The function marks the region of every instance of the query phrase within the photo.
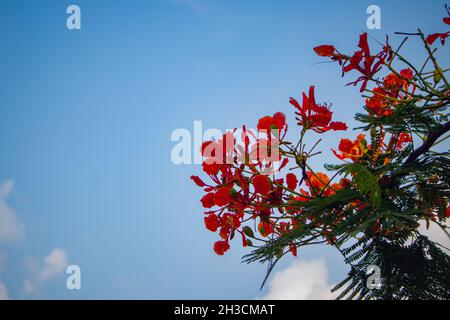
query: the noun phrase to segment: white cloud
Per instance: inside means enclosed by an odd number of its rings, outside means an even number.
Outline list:
[[[6,286],[3,282],[0,282],[0,300],[7,300],[9,299],[8,292]]]
[[[336,295],[331,293],[331,289],[334,285],[329,283],[328,276],[328,270],[325,262],[322,258],[317,260],[303,261],[295,261],[287,268],[276,273],[269,285],[269,292],[262,299],[282,300],[280,299],[293,300],[325,300],[334,299]]]
[[[448,248],[450,248],[450,239],[446,233],[435,223],[430,223],[429,227],[427,230],[425,221],[421,221],[421,224],[419,228],[419,232],[423,235],[427,236],[429,239],[442,245]],[[448,221],[446,226],[450,227],[450,221]]]
[[[25,236],[24,230],[24,226],[18,219],[15,211],[6,204],[7,199],[14,186],[14,180],[8,180],[0,184],[0,242],[4,241],[5,242],[16,241],[21,239]]]
[[[25,294],[29,295],[36,294],[39,289],[42,285],[65,271],[65,270],[68,265],[68,261],[66,252],[63,249],[55,248],[46,256],[34,272],[32,276],[24,280],[22,290]]]

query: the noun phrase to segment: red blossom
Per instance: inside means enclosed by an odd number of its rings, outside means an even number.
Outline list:
[[[294,173],[290,173],[286,175],[286,182],[289,189],[294,190],[295,190],[298,184],[298,180]]]
[[[295,98],[290,98],[290,102],[297,110],[295,113],[298,117],[295,118],[299,121],[298,124],[301,125],[307,129],[311,129],[318,133],[322,133],[331,130],[346,130],[348,126],[344,123],[340,122],[331,122],[332,117],[332,113],[326,105],[320,105],[316,103],[315,99],[314,86],[311,86],[309,90],[309,97],[304,93],[302,94],[303,98],[302,107]]]
[[[340,179],[339,183],[336,183],[332,185],[333,189],[338,190],[344,189],[348,187],[349,186],[351,182],[350,180],[346,178],[341,178],[343,179]]]
[[[412,137],[409,133],[405,132],[402,132],[398,137],[396,144],[396,148],[398,149],[402,149],[406,143],[412,142]]]
[[[201,202],[203,207],[206,208],[210,208],[214,206],[215,204],[215,197],[214,193],[210,192],[212,193],[208,193],[201,198]]]
[[[275,124],[279,129],[283,129],[286,125],[286,117],[283,112],[278,112],[274,114],[273,119]]]
[[[342,72],[347,73],[350,71],[355,70],[362,74],[358,79],[350,84],[356,85],[360,82],[362,82],[360,90],[361,92],[365,90],[367,85],[368,81],[373,79],[374,75],[381,70],[381,66],[386,60],[390,58],[391,50],[387,42],[382,50],[376,55],[372,57],[368,43],[368,38],[367,33],[363,33],[360,36],[358,47],[361,49],[358,51],[349,59],[347,64],[343,66]]]
[[[297,247],[296,245],[291,243],[289,247],[289,251],[291,252],[294,257],[297,257]]]
[[[218,206],[223,206],[227,205],[232,199],[231,197],[230,190],[232,188],[227,187],[223,187],[218,189],[215,195],[215,204]]]
[[[227,251],[229,250],[230,246],[228,242],[224,241],[218,241],[214,243],[214,250],[217,255],[222,255]]]
[[[285,128],[286,124],[286,119],[285,115],[281,112],[277,112],[272,116],[266,116],[258,120],[257,129],[261,131],[264,130],[271,130],[276,129],[281,130]]]
[[[392,52],[387,40],[382,50],[375,55],[372,55],[368,44],[368,37],[366,32],[360,35],[358,46],[361,49],[357,51],[350,57],[344,55],[338,54],[334,47],[326,45],[317,47],[315,48],[315,52],[320,56],[329,57],[334,61],[338,61],[342,66],[343,73],[347,73],[354,70],[358,71],[362,75],[355,81],[348,84],[356,85],[361,82],[362,83],[360,90],[362,92],[366,89],[368,81],[373,79],[374,75],[381,70],[383,63],[391,58]]]
[[[231,228],[232,228],[236,229],[240,227],[241,224],[238,216],[234,214],[228,213],[227,213],[223,215],[222,219],[223,223],[227,225]]]
[[[214,163],[209,163],[206,161],[204,161],[202,165],[203,170],[206,174],[211,175],[217,175],[217,174],[219,171],[220,167],[218,164]]]
[[[202,180],[197,176],[191,176],[191,178],[197,186],[202,187],[208,186],[205,184],[207,183],[202,182],[204,181]]]
[[[426,41],[429,45],[431,45],[438,39],[440,39],[442,45],[445,45],[446,38],[450,35],[450,31],[448,32],[443,33],[439,33],[429,34],[431,35],[427,36]]]
[[[400,71],[400,75],[407,79],[411,80],[413,77],[413,70],[410,68],[406,68],[408,69],[404,69]]]
[[[213,213],[204,218],[205,225],[207,229],[215,233],[220,225],[218,217],[214,214]]]
[[[272,184],[269,178],[265,175],[256,175],[252,180],[253,185],[255,190],[255,193],[258,193],[262,195],[267,195],[272,189]]]
[[[322,46],[318,46],[313,49],[316,53],[318,55],[324,57],[333,57],[335,53],[335,47],[331,45],[320,45]]]

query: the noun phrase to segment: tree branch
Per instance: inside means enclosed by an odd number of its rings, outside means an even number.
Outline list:
[[[403,165],[403,167],[405,167],[409,165],[413,162],[421,155],[427,152],[431,148],[438,138],[450,130],[450,121],[446,123],[443,126],[429,135],[428,136],[425,142],[418,148],[411,153],[406,160]]]
[[[446,132],[450,131],[450,121],[443,125],[438,129],[430,133],[427,138],[425,142],[418,148],[413,151],[408,157],[402,165],[400,169],[405,169],[411,165],[416,159],[425,153],[429,151],[429,150],[437,140],[441,136],[445,134]],[[383,188],[390,188],[394,186],[398,179],[399,179],[407,174],[407,170],[402,170],[402,171],[392,175],[391,177],[385,176],[380,181],[380,186]]]

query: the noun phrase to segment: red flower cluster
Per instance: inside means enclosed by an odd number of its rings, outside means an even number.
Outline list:
[[[438,39],[440,39],[442,45],[445,45],[446,38],[449,36],[450,36],[450,31],[448,31],[444,33],[437,33],[431,34],[426,38],[426,42],[430,45],[431,45]],[[443,18],[443,22],[448,25],[450,25],[450,11],[447,5],[446,4],[446,8],[448,16],[448,17]]]
[[[387,41],[381,51],[375,55],[372,55],[368,44],[367,33],[363,33],[360,37],[358,47],[361,49],[357,51],[350,57],[339,53],[332,45],[324,45],[314,48],[314,51],[320,56],[325,57],[329,57],[334,61],[338,61],[342,66],[343,73],[347,73],[353,70],[357,71],[362,75],[355,81],[348,84],[356,85],[361,81],[362,83],[360,91],[365,91],[368,81],[373,79],[374,75],[381,70],[382,65],[392,57],[392,51]]]
[[[355,213],[375,207],[372,202],[365,199],[352,200],[324,210],[323,214],[311,214],[308,206],[317,207],[318,199],[333,196],[341,190],[349,188],[357,189],[359,185],[344,177],[338,182],[323,172],[314,172],[306,161],[320,152],[311,153],[319,141],[307,152],[303,138],[309,130],[321,134],[329,131],[347,130],[346,123],[333,121],[333,113],[328,105],[316,103],[314,86],[310,86],[308,94],[302,92],[302,104],[290,97],[290,104],[294,106],[296,119],[302,128],[299,141],[296,145],[284,140],[288,129],[285,115],[280,112],[260,118],[257,124],[258,135],[244,126],[238,139],[237,130],[226,133],[216,141],[207,141],[202,144],[201,151],[204,161],[201,168],[211,181],[209,185],[197,176],[191,177],[195,184],[203,189],[205,193],[200,201],[205,210],[204,223],[207,230],[218,233],[218,240],[213,247],[215,254],[222,255],[229,250],[231,240],[240,235],[243,247],[253,246],[252,240],[267,242],[293,231],[302,230],[306,226],[330,243],[336,242],[333,232],[339,224]],[[396,72],[387,64],[395,54],[390,47],[387,40],[380,51],[373,56],[369,47],[367,34],[363,33],[359,39],[358,50],[351,56],[341,54],[334,46],[324,45],[313,48],[317,55],[336,61],[341,65],[343,74],[356,70],[360,75],[352,84],[361,84],[361,91],[371,92],[370,96],[364,95],[371,126],[370,136],[372,144],[368,144],[365,134],[360,134],[353,140],[347,138],[341,139],[337,150],[330,149],[339,160],[350,160],[375,171],[393,161],[395,156],[413,141],[410,132],[397,132],[383,128],[385,117],[389,117],[406,102],[416,98],[415,90],[421,86],[421,73],[410,67]],[[282,177],[276,176],[291,160],[302,174],[289,173]],[[387,232],[379,221],[375,221],[367,229],[375,233]],[[298,242],[284,243],[288,251],[297,256]],[[450,33],[430,35],[426,42],[433,43],[439,36],[443,42]],[[384,78],[374,78],[384,65],[391,70]],[[373,83],[373,89],[369,90],[368,82]],[[448,206],[444,215],[449,216]],[[349,178],[357,173],[349,172]],[[450,17],[443,21],[449,23]]]
[[[347,125],[342,122],[333,122],[331,121],[333,113],[330,110],[326,105],[320,105],[316,103],[315,98],[314,90],[314,86],[311,86],[309,90],[309,97],[303,92],[303,100],[302,107],[294,98],[290,98],[290,102],[297,110],[295,114],[297,115],[296,119],[300,122],[297,123],[302,126],[306,129],[311,129],[319,133],[322,133],[331,130],[347,130]]]
[[[366,105],[370,113],[378,117],[386,116],[390,116],[394,111],[393,107],[397,105],[399,100],[408,98],[408,91],[411,86],[411,81],[413,78],[413,71],[409,68],[401,70],[399,74],[392,73],[385,77],[383,83],[374,88],[372,97],[366,99]],[[415,86],[412,86],[412,94],[415,90]]]
[[[243,224],[250,219],[246,215],[251,212],[250,220],[259,220],[257,230],[263,238],[288,232],[293,228],[298,227],[298,223],[293,221],[276,223],[271,219],[276,213],[286,211],[282,208],[284,201],[291,201],[289,193],[298,191],[303,197],[296,197],[294,201],[308,201],[315,196],[327,196],[333,193],[333,186],[319,184],[321,180],[331,181],[321,173],[309,175],[307,185],[312,193],[299,189],[299,179],[292,173],[287,174],[285,179],[272,179],[267,175],[275,172],[267,169],[275,162],[279,163],[278,170],[282,170],[288,163],[288,158],[281,155],[280,148],[287,131],[286,117],[283,113],[279,112],[271,116],[266,116],[259,119],[257,126],[258,131],[263,133],[263,137],[257,137],[244,126],[239,142],[231,132],[227,132],[217,141],[208,141],[203,143],[201,150],[204,160],[202,166],[203,170],[212,180],[213,184],[208,184],[195,175],[191,177],[195,184],[204,189],[205,194],[201,199],[202,206],[206,209],[204,221],[206,228],[212,232],[219,232],[220,240],[214,244],[214,251],[221,256],[229,249],[230,241],[236,234],[240,234],[244,246],[252,245],[250,238],[257,237],[248,231],[249,227]],[[297,109],[296,113],[299,117],[299,123],[303,125],[304,131],[311,130],[321,133],[331,130],[344,130],[348,127],[343,123],[331,121],[332,113],[326,106],[319,105],[315,102],[314,93],[314,87],[310,87],[309,97],[304,94],[302,107],[292,98],[291,102]],[[296,255],[296,244],[291,244],[289,250]],[[293,210],[289,213],[294,218],[300,211]],[[262,150],[268,151],[269,155],[265,156],[260,155]]]

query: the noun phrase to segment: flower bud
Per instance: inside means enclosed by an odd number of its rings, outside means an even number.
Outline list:
[[[242,230],[244,233],[246,235],[250,237],[254,237],[254,234],[252,229],[248,226],[244,226]]]

